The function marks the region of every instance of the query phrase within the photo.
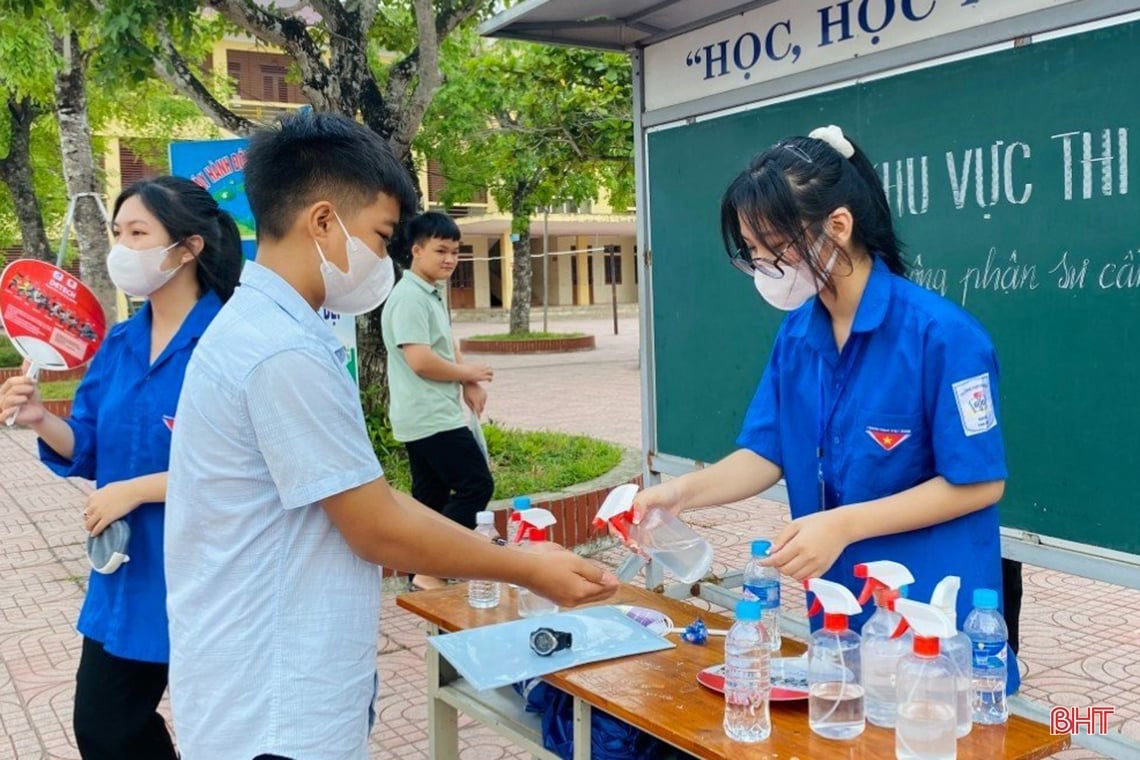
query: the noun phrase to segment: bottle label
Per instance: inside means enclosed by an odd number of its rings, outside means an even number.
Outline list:
[[[762,609],[778,609],[780,606],[780,585],[777,583],[770,583],[762,585],[750,584],[745,584],[743,588],[743,594],[746,599],[759,602]]]
[[[983,670],[1005,668],[1007,663],[1006,648],[1005,642],[972,642],[972,667],[977,670]]]

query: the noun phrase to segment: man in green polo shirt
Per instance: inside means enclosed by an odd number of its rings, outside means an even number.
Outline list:
[[[492,381],[493,372],[489,366],[465,363],[457,357],[442,289],[458,264],[460,229],[448,215],[429,211],[409,221],[406,236],[412,247],[412,267],[394,288],[386,302],[382,316],[382,335],[388,354],[387,368],[390,397],[390,418],[395,438],[405,444],[409,456],[413,497],[452,520],[473,530],[476,513],[484,509],[492,496],[494,483],[486,460],[468,425],[464,402],[478,417],[483,411],[487,395],[480,383]],[[413,584],[423,589],[441,586],[442,580],[421,575],[413,577]]]

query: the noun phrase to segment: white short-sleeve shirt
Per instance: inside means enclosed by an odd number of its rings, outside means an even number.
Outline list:
[[[380,602],[380,569],[356,556],[318,502],[383,476],[367,435],[357,390],[344,365],[343,348],[330,329],[292,287],[267,268],[248,261],[238,289],[203,336],[188,367],[178,407],[171,456],[165,526],[165,558],[171,643],[170,688],[175,734],[184,760],[247,760],[261,754],[328,760],[366,759],[370,709],[375,696],[375,663]]]

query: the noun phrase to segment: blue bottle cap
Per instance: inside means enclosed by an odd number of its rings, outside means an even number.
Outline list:
[[[763,557],[769,554],[771,547],[771,541],[767,540],[754,540],[751,544],[751,557]]]
[[[989,610],[996,610],[998,607],[998,594],[994,589],[979,588],[974,590],[972,598],[973,606],[978,609]]]
[[[518,511],[526,510],[531,508],[531,499],[527,496],[518,496],[513,499],[513,508]]]
[[[735,615],[737,620],[754,621],[758,621],[761,619],[762,609],[758,601],[742,600],[737,602],[735,610]]]

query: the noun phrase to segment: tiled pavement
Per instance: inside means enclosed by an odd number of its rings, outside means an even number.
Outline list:
[[[78,758],[70,730],[71,699],[80,642],[72,626],[81,602],[87,572],[78,517],[87,485],[55,478],[36,462],[33,436],[26,432],[0,429],[0,759]],[[1034,699],[1065,705],[1112,705],[1116,711],[1111,727],[1140,740],[1140,593],[1026,566],[1022,630],[1023,694]],[[599,337],[597,351],[570,355],[488,358],[497,371],[488,406],[489,418],[514,426],[579,432],[638,447],[640,438],[636,318],[625,315],[615,338],[608,319],[575,318],[556,322],[555,330],[585,329]],[[426,644],[419,620],[395,607],[393,595],[384,597],[378,660],[382,681],[379,724],[372,737],[372,757],[415,760],[428,757],[423,657]],[[742,566],[752,536],[774,534],[785,521],[784,508],[771,502],[753,500],[690,514],[689,519],[716,546],[719,569]],[[460,735],[462,757],[470,760],[526,757],[486,729],[465,723]],[[801,590],[790,584],[784,588],[788,609],[801,608]],[[455,331],[461,335],[490,331],[486,324],[459,323]],[[612,549],[596,558],[612,567],[622,560],[622,550]],[[1085,750],[1070,750],[1055,757],[1070,760],[1099,757]]]

